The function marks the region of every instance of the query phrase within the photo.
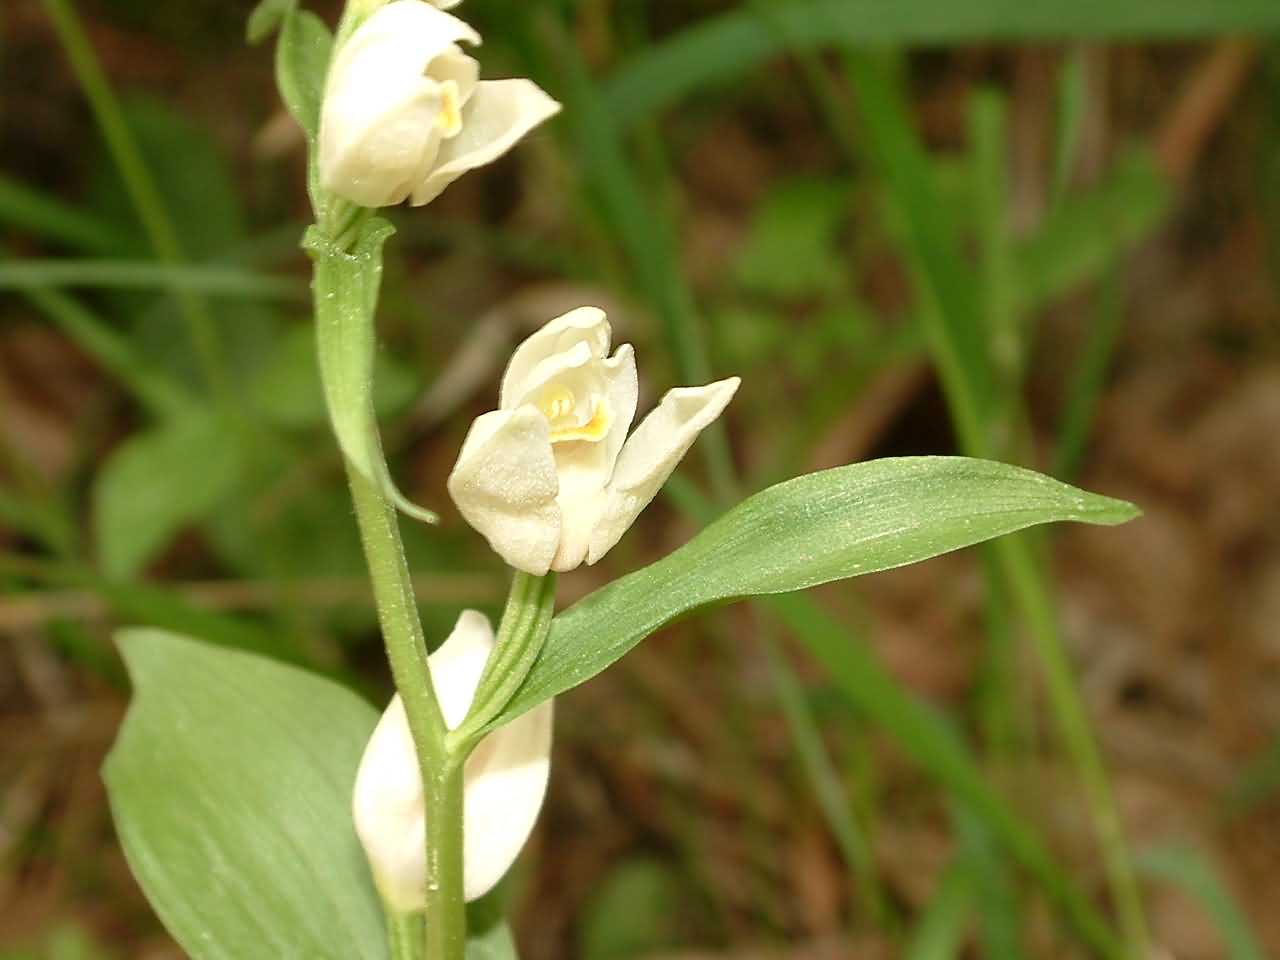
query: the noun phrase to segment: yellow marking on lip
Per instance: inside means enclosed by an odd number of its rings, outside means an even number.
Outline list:
[[[599,441],[607,434],[612,421],[612,416],[607,403],[603,399],[597,406],[592,417],[586,424],[552,431],[550,437],[552,443],[578,440],[593,441]]]
[[[539,404],[540,408],[549,421],[554,422],[573,413],[576,403],[576,398],[572,390],[563,385],[553,385],[545,391]]]
[[[445,138],[452,138],[462,130],[461,109],[459,102],[459,92],[456,82],[451,79],[440,84],[441,107],[435,122]]]

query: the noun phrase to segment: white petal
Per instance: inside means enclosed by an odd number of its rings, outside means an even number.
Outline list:
[[[605,364],[607,379],[607,397],[614,420],[607,437],[601,442],[605,449],[604,456],[611,476],[634,419],[638,401],[638,376],[633,349],[630,344],[623,344]]]
[[[644,508],[653,498],[700,433],[722,413],[739,386],[740,378],[734,377],[701,387],[677,388],[669,391],[658,406],[641,423],[622,448],[613,476],[608,486],[602,515],[592,533],[587,562],[592,565],[614,546]]]
[[[546,379],[542,373],[535,374],[547,361],[561,354],[572,353],[578,344],[585,344],[587,357],[604,357],[607,353],[611,337],[611,329],[605,312],[597,307],[583,306],[570,311],[550,321],[523,341],[515,350],[504,373],[500,393],[500,407],[505,409],[517,405],[517,397],[527,396],[531,389]]]
[[[469,901],[485,895],[507,871],[525,843],[539,813],[548,780],[552,724],[552,705],[550,701],[484,738],[468,760],[464,770],[464,893]],[[367,854],[378,889],[391,906],[400,912],[420,911],[425,905],[425,820],[422,785],[417,758],[401,698],[397,694],[384,713],[362,757],[353,795],[353,813],[357,833]],[[488,619],[474,611],[463,611],[450,637],[430,658],[432,675],[448,725],[454,727],[464,718],[495,640]]]
[[[478,84],[479,64],[474,58],[463,53],[455,46],[441,53],[431,61],[426,69],[427,76],[438,82],[452,81],[457,85],[459,105],[465,105],[473,94]]]
[[[452,730],[462,723],[471,704],[486,662],[495,642],[495,636],[488,618],[476,610],[464,610],[460,615],[453,630],[444,642],[429,658],[437,698],[447,727]]]
[[[548,701],[490,734],[478,746],[465,766],[464,831],[464,891],[467,901],[476,900],[492,889],[511,867],[534,827],[544,799],[549,776],[553,718],[553,701]]]
[[[579,441],[556,443],[553,448],[560,485],[558,499],[563,517],[560,545],[551,567],[560,573],[575,569],[587,558],[592,535],[607,504],[605,492],[635,413],[638,394],[638,382],[633,348],[625,343],[613,356],[599,365],[605,381],[605,402],[609,405],[611,421],[608,433],[598,442]]]
[[[338,51],[327,77],[319,137],[319,167],[322,184],[328,189],[363,206],[384,206],[402,201],[435,161],[439,137],[437,121],[444,104],[440,83],[425,74],[432,61],[441,55],[459,56],[457,42],[479,43],[479,36],[466,23],[420,0],[397,0],[377,9]],[[454,73],[466,73],[453,61],[445,66]]]
[[[443,10],[448,10],[458,5],[462,0],[431,0],[436,7]]]
[[[512,567],[537,575],[546,574],[559,543],[561,524],[560,507],[555,503],[559,487],[546,418],[533,406],[524,406],[512,411],[494,411],[475,419],[447,483],[449,492],[466,521],[489,540],[491,547]]]
[[[560,105],[528,79],[511,79],[495,81],[481,81],[463,111],[463,129],[457,136],[445,142],[435,167],[413,191],[412,204],[423,205],[434,199],[450,184],[467,171],[494,161],[509,150],[532,129],[559,111]],[[418,2],[418,0],[398,0],[398,2]]]
[[[382,716],[363,754],[356,778],[353,796],[353,813],[355,828],[370,864],[375,883],[383,899],[396,910],[405,912],[423,909],[425,894],[425,835],[423,789],[414,746],[401,699],[396,695]]]
[[[418,0],[394,0],[379,7],[364,20],[338,51],[330,70],[330,80],[336,71],[344,70],[354,60],[367,57],[371,64],[380,59],[383,65],[415,63],[420,73],[432,59],[453,45],[463,41],[478,46],[481,41],[479,34],[463,20],[443,12],[443,6]]]

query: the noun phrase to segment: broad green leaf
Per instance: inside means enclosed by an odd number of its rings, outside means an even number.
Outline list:
[[[243,467],[241,450],[227,425],[209,412],[193,413],[130,437],[113,454],[98,474],[94,491],[94,529],[101,570],[110,579],[126,580],[132,577],[185,526],[199,519],[235,487]]]
[[[500,719],[503,723],[601,672],[661,626],[703,605],[755,595],[780,593],[909,564],[1038,524],[1062,520],[1114,525],[1135,517],[1137,510],[1127,503],[1087,493],[1026,469],[988,461],[952,457],[888,458],[814,473],[776,485],[744,501],[670,556],[596,591],[556,617],[541,656]]]
[[[163,923],[194,960],[277,960],[288,957],[321,960],[385,960],[388,954],[382,913],[348,810],[356,768],[379,714],[345,688],[309,673],[253,655],[217,648],[162,631],[134,630],[123,633],[119,643],[135,685],[135,697],[104,770],[113,815],[129,864]]]
[[[275,65],[277,85],[287,109],[311,140],[318,134],[321,101],[332,45],[332,36],[321,19],[309,11],[290,9],[283,13],[283,21],[277,44]]]
[[[1272,0],[1078,0],[1070,3],[1028,2],[1024,0],[986,0],[980,4],[939,0],[809,0],[776,5],[766,17],[750,5],[739,5],[646,48],[618,70],[604,87],[611,111],[622,124],[637,128],[654,114],[700,89],[733,81],[794,49],[811,50],[854,45],[931,44],[1035,38],[1059,40],[1067,38],[1168,38],[1280,30],[1280,6]]]

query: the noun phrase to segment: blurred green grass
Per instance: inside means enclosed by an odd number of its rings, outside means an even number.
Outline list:
[[[816,2],[642,6],[473,0],[463,12],[484,30],[486,68],[534,76],[567,103],[563,119],[519,156],[431,211],[400,214],[408,241],[391,266],[381,408],[402,474],[434,505],[472,403],[468,393],[426,419],[417,399],[451,364],[488,290],[551,282],[623,295],[655,322],[629,331],[668,364],[660,382],[701,382],[730,369],[754,384],[725,429],[710,434],[671,492],[675,508],[700,522],[744,492],[795,473],[883,378],[922,367],[938,379],[950,420],[915,443],[1030,463],[1051,461],[1066,476],[1084,467],[1123,327],[1125,276],[1136,250],[1170,225],[1177,198],[1149,130],[1133,130],[1084,177],[1089,107],[1082,47],[1049,59],[1056,114],[1048,125],[1050,202],[1032,224],[1015,227],[1017,171],[1010,166],[1011,92],[1001,69],[966,66],[966,47],[929,53],[928,70],[960,75],[941,150],[919,134],[917,44],[1170,39],[1277,30],[1280,9],[1258,1],[1070,5]],[[19,317],[34,309],[107,374],[95,388],[111,409],[74,438],[72,466],[50,478],[18,443],[4,443],[0,516],[14,532],[0,566],[10,598],[89,594],[120,620],[163,626],[315,666],[369,689],[378,689],[372,614],[359,598],[363,567],[310,360],[299,237],[302,188],[295,150],[231,167],[224,146],[174,104],[101,83],[94,94],[110,147],[97,146],[76,190],[33,189],[20,175],[0,178],[0,214],[11,255],[0,267],[0,288]],[[983,566],[991,623],[976,702],[944,720],[873,656],[855,598],[841,596],[839,616],[808,597],[765,606],[750,627],[772,691],[801,761],[788,789],[814,799],[857,891],[845,920],[913,956],[955,956],[975,928],[985,957],[1044,951],[1036,920],[1041,893],[1016,883],[1025,875],[1066,910],[1049,942],[1081,937],[1098,953],[1120,954],[1096,873],[1078,866],[1096,840],[1081,829],[1070,851],[1006,774],[1031,775],[1040,759],[1026,730],[1027,686],[1042,682],[1018,652],[1026,623],[1048,669],[1051,709],[1086,780],[1130,940],[1142,925],[1112,803],[1060,642],[1046,542],[1016,541],[990,551]],[[696,861],[706,850],[694,837],[674,870],[623,861],[581,923],[583,956],[634,956],[683,938],[727,942],[746,936],[724,902],[665,928],[673,891],[723,899]],[[845,768],[826,742],[848,734],[860,750],[885,733],[929,776],[923,792],[947,806],[956,846],[933,896],[921,907],[885,894],[882,833],[896,821],[870,761]],[[502,584],[492,561],[456,523],[434,532],[406,526],[414,568],[424,572],[425,615],[438,637],[459,602],[495,603]],[[691,148],[726,124],[795,124],[800,113],[812,151],[807,168],[780,141],[777,175],[708,201]],[[1087,291],[1102,291],[1087,310],[1085,347],[1053,373],[1069,385],[1047,432],[1030,409],[1043,318]],[[57,615],[22,624],[22,633],[52,638],[66,663],[118,685],[94,625]],[[125,7],[87,10],[89,24],[141,32],[177,60],[200,40],[196,22]],[[1243,914],[1202,868],[1164,859],[1162,877],[1187,882],[1222,928],[1233,956],[1253,956]],[[699,269],[695,226],[719,204],[732,203],[741,238]],[[747,797],[757,790],[750,722],[730,723],[730,790]],[[191,584],[212,578],[261,586],[246,615],[211,608]],[[749,897],[763,918],[750,937],[785,940],[790,925],[776,881]],[[734,676],[737,622],[725,617],[702,654]],[[769,859],[769,816],[749,804],[741,835]],[[815,705],[810,657],[841,702],[835,721]],[[443,265],[422,282],[426,230]],[[273,103],[264,48],[254,90]],[[887,276],[894,295],[872,295],[868,280]],[[624,915],[618,901],[651,913],[649,922]],[[272,110],[258,105],[250,122],[266,129]],[[613,572],[646,548],[620,548]],[[328,603],[311,586],[342,583]]]

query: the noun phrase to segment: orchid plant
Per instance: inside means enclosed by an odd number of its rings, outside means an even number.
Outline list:
[[[599,561],[627,532],[704,430],[723,414],[740,385],[737,377],[672,390],[635,426],[640,383],[631,346],[612,347],[605,312],[587,305],[551,320],[516,348],[502,378],[495,409],[474,420],[446,485],[457,512],[511,569],[509,597],[496,630],[482,613],[466,609],[433,654],[419,619],[399,524],[436,519],[397,490],[382,451],[372,400],[375,335],[383,247],[394,230],[377,208],[430,202],[460,176],[499,157],[559,111],[558,103],[527,79],[482,80],[474,51],[481,37],[444,2],[351,0],[334,31],[289,0],[264,0],[252,22],[259,35],[278,27],[277,71],[282,97],[309,144],[308,187],[316,220],[302,243],[312,259],[318,359],[330,419],[345,465],[396,693],[381,715],[354,693],[328,679],[247,653],[151,630],[126,631],[120,641],[137,693],[106,771],[114,814],[131,865],[164,923],[196,960],[297,957],[456,960],[465,956],[514,957],[516,948],[504,923],[465,907],[490,893],[513,864],[535,826],[549,779],[554,698],[600,672],[666,623],[709,604],[795,590],[914,562],[1052,520],[1118,524],[1136,514],[1129,504],[1092,495],[1023,469],[980,460],[940,457],[880,460],[802,476],[762,491],[734,507],[678,550],[556,612],[556,576]]]

